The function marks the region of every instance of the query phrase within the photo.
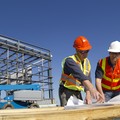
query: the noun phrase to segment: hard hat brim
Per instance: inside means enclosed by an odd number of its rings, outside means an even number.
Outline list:
[[[120,52],[120,50],[118,50],[108,49],[108,53],[109,52],[117,53]]]
[[[88,47],[80,48],[82,47],[78,48],[75,49],[79,50],[89,50],[93,47]]]

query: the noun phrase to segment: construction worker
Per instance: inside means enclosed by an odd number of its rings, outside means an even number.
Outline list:
[[[77,98],[82,100],[82,97],[81,92],[83,89],[83,84],[86,88],[86,96],[85,101],[87,104],[91,104],[92,103],[91,98],[91,96],[95,99],[99,100],[102,99],[100,93],[95,89],[90,81],[90,76],[91,66],[89,61],[87,57],[88,55],[88,53],[92,47],[87,39],[83,36],[80,36],[75,39],[73,47],[74,47],[76,52],[75,54],[65,58],[62,62],[62,73],[60,81],[59,93],[60,103],[61,106],[65,106],[66,105],[69,98],[73,95],[77,97]]]
[[[109,52],[109,56],[105,57],[106,58],[101,59],[98,61],[95,73],[96,82],[96,86],[97,90],[101,93],[103,97],[105,102],[109,101],[112,98],[120,94],[120,42],[118,41],[113,41],[110,45],[108,51]]]

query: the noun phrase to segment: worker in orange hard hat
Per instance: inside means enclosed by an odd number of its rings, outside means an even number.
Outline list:
[[[96,64],[95,77],[95,82],[97,90],[103,95],[105,102],[107,102],[114,97],[118,96],[119,94],[120,96],[120,42],[118,41],[114,41],[112,42],[111,42],[109,47],[108,49],[109,55],[99,60],[98,61],[97,66]]]
[[[80,36],[76,38],[74,42],[73,47],[77,49],[78,50],[90,50],[92,47],[87,39],[83,36]]]
[[[67,102],[70,97],[74,95],[75,96],[79,99],[83,100],[82,98],[81,91],[84,91],[84,87],[85,89],[86,95],[85,100],[86,104],[90,104],[92,103],[91,98],[97,99],[98,102],[101,102],[103,98],[102,97],[102,96],[94,87],[90,81],[91,81],[90,73],[91,71],[91,67],[90,62],[87,57],[88,55],[88,53],[92,47],[87,39],[83,36],[80,36],[75,39],[73,46],[75,49],[76,53],[73,55],[67,57],[63,59],[62,64],[62,75],[61,75],[59,91],[60,105],[63,106],[67,105]]]

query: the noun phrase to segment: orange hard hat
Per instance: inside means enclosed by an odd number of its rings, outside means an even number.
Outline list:
[[[83,36],[80,36],[75,39],[73,47],[77,49],[78,50],[90,50],[92,47],[87,39]]]

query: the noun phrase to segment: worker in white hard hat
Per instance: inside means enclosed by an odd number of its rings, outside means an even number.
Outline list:
[[[97,90],[101,93],[104,99],[103,103],[108,101],[112,98],[120,94],[120,42],[118,41],[113,41],[110,45],[108,50],[109,54],[110,55],[106,57],[102,59],[101,59],[98,61],[95,73],[95,81]]]

